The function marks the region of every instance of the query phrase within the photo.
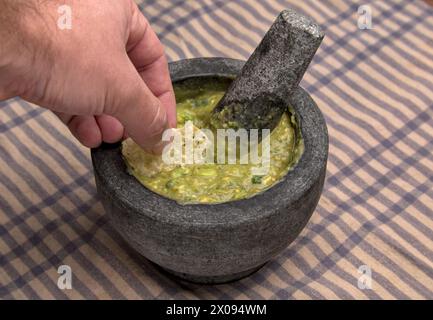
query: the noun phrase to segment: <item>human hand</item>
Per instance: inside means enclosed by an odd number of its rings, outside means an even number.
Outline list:
[[[68,1],[72,11],[72,28],[68,30],[60,30],[57,25],[59,14],[56,9],[66,1],[14,0],[0,0],[0,100],[16,96],[54,111],[81,143],[88,147],[97,147],[102,141],[112,143],[120,140],[127,134],[148,152],[159,153],[162,148],[161,135],[166,128],[176,126],[175,98],[162,45],[133,0],[118,0],[114,1],[98,0],[80,0]]]

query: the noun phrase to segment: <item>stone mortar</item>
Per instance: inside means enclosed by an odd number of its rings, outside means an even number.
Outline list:
[[[325,178],[328,149],[328,137],[326,125],[322,114],[313,100],[302,88],[298,88],[287,103],[292,106],[296,114],[304,141],[305,150],[297,165],[285,176],[283,180],[266,191],[248,199],[212,205],[206,204],[183,205],[154,193],[143,186],[132,176],[127,173],[126,167],[121,155],[121,144],[104,144],[91,151],[97,190],[113,226],[127,242],[140,254],[169,272],[185,280],[201,283],[221,283],[235,280],[251,274],[282,251],[298,236],[309,220],[320,198]],[[218,76],[234,78],[242,69],[244,61],[221,58],[197,58],[170,63],[170,71],[173,82],[194,77]]]

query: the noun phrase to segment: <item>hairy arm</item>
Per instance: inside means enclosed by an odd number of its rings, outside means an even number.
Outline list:
[[[30,86],[34,85],[37,77],[29,77],[29,74],[34,71],[33,64],[38,62],[40,68],[48,66],[54,59],[52,49],[50,35],[54,32],[50,32],[48,25],[41,14],[40,10],[44,10],[43,4],[49,2],[38,0],[0,0],[0,94],[0,100],[22,95],[27,91],[31,90]]]

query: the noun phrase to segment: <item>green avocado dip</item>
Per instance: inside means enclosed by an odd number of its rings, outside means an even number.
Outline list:
[[[241,164],[239,160],[234,164],[213,162],[198,164],[167,164],[162,157],[149,154],[144,151],[130,139],[125,140],[122,145],[122,154],[130,174],[146,187],[156,193],[176,201],[181,204],[195,204],[200,203],[213,204],[248,198],[253,196],[269,188],[281,180],[298,161],[303,151],[303,143],[295,117],[289,107],[276,127],[270,134],[269,170],[263,175],[255,175],[251,167],[257,166],[253,163]],[[207,77],[190,79],[174,84],[177,104],[177,111],[178,129],[186,128],[186,123],[191,121],[197,129],[211,128],[210,123],[211,112],[221,98],[231,82],[230,78],[211,78]]]

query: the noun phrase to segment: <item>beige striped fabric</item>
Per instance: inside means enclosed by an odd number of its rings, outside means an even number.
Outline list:
[[[0,299],[337,299],[433,299],[433,7],[424,1],[368,1],[366,10],[362,2],[351,0],[302,1],[276,0],[212,0],[184,1],[149,0],[137,2],[165,45],[169,61],[202,56],[218,56],[247,59],[279,12],[285,8],[291,7],[314,18],[326,29],[326,37],[301,85],[313,96],[326,118],[330,139],[330,149],[327,178],[321,200],[308,225],[294,243],[257,273],[238,282],[215,286],[181,285],[160,273],[150,263],[138,260],[109,224],[96,192],[88,150],[80,146],[51,113],[18,99],[0,102]],[[69,265],[72,271],[72,289],[62,291],[57,285],[60,265]],[[372,28],[359,29],[370,9]]]

